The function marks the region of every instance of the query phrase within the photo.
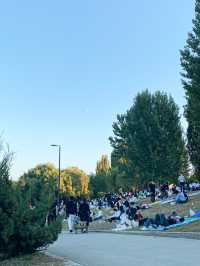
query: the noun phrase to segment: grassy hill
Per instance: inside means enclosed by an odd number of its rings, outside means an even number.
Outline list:
[[[152,205],[152,208],[144,210],[142,210],[142,213],[144,217],[154,218],[156,213],[163,213],[167,215],[169,215],[174,211],[176,211],[178,215],[183,216],[188,216],[189,214],[189,210],[190,208],[196,211],[200,209],[200,194],[192,196],[192,195],[193,194],[189,195],[189,200],[187,203],[181,204],[169,204],[171,203],[164,204],[160,204],[160,202],[156,202],[156,203]],[[171,229],[168,231],[175,232],[200,232],[200,221],[197,221],[190,224]],[[115,228],[115,223],[110,224],[103,221],[96,221],[98,222],[93,222],[90,226],[91,231],[92,230],[110,230],[114,228]],[[112,213],[111,209],[106,209],[108,210],[104,210],[104,215],[108,216]],[[150,204],[150,199],[146,199],[139,202],[138,201],[138,205],[145,202]]]

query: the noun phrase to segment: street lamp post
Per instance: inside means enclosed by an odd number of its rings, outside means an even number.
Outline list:
[[[59,171],[58,182],[58,202],[60,198],[60,188],[61,174],[61,145],[53,144],[50,146],[54,147],[58,147],[59,154],[58,159],[58,164],[59,168],[58,166]]]

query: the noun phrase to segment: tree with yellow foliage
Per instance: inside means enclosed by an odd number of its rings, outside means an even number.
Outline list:
[[[98,162],[97,160],[96,171],[96,175],[100,175],[104,174],[104,175],[109,173],[111,169],[110,163],[107,155],[102,155],[101,159]]]
[[[83,195],[88,195],[89,191],[88,188],[89,182],[89,178],[85,172],[80,169],[76,167],[70,167],[64,170],[63,170],[62,174],[71,178],[72,186],[71,185],[73,193],[78,196]],[[69,185],[70,183],[69,179],[68,178],[68,183]],[[70,187],[68,184],[68,187],[68,188]]]
[[[73,193],[72,179],[71,176],[67,173],[65,172],[67,171],[62,171],[61,176],[61,180],[60,187],[61,191],[69,195],[72,195]]]

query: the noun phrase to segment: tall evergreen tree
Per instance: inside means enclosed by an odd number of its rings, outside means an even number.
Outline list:
[[[0,218],[0,255],[9,253],[8,252],[8,247],[10,243],[10,239],[12,238],[14,230],[14,224],[13,213],[15,212],[16,206],[15,196],[11,181],[9,179],[10,159],[10,155],[7,153],[3,154],[3,149],[1,145],[0,146],[0,154],[1,158],[0,165]],[[1,260],[1,255],[0,258]]]
[[[200,179],[200,0],[196,0],[195,9],[195,18],[193,21],[193,27],[192,32],[189,32],[187,42],[184,48],[181,52],[181,65],[183,69],[182,77],[183,77],[182,83],[185,90],[186,95],[187,103],[185,107],[185,116],[188,122],[187,139],[188,137],[188,149],[191,161],[195,169],[196,173]]]
[[[123,115],[117,115],[117,121],[113,125],[114,136],[109,139],[114,150],[115,158],[121,159],[124,162],[122,167],[127,168],[126,173],[127,177],[132,178],[132,182],[139,182],[143,185],[147,182],[153,180],[162,182],[166,180],[177,178],[182,169],[182,160],[184,148],[184,140],[183,140],[178,107],[174,102],[171,96],[168,97],[165,93],[157,92],[152,95],[147,91],[137,94],[137,96],[131,108]],[[124,182],[128,181],[125,177]]]
[[[52,204],[55,199],[55,193],[51,193],[51,186],[48,186],[45,178],[35,177],[32,174],[29,179],[28,175],[24,176],[23,181],[21,180],[13,185],[9,178],[10,162],[10,154],[6,153],[3,158],[0,156],[0,224],[0,260],[2,255],[6,257],[19,255],[25,253],[29,253],[33,252],[39,248],[44,247],[56,240],[61,229],[61,219],[55,220],[47,224],[46,219],[48,214],[51,210]],[[0,155],[2,151],[0,147]],[[30,173],[35,172],[31,170]]]

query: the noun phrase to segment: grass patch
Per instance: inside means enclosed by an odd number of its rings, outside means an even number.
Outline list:
[[[190,224],[177,227],[177,228],[170,229],[169,231],[172,232],[193,232],[200,233],[200,220],[198,221],[196,221]]]
[[[173,212],[171,211],[176,211],[178,215],[184,216],[188,216],[189,214],[189,209],[191,208],[195,211],[200,209],[200,194],[190,198],[190,200],[186,203],[182,204],[178,204],[172,205],[169,203],[163,205],[161,204],[155,204],[152,208],[142,211],[142,212],[144,216],[153,217],[158,213],[163,213],[167,215],[169,215]]]
[[[26,255],[10,259],[2,261],[0,263],[1,266],[64,266],[64,263],[62,259],[53,258],[44,254],[45,253],[38,252],[30,255]]]

